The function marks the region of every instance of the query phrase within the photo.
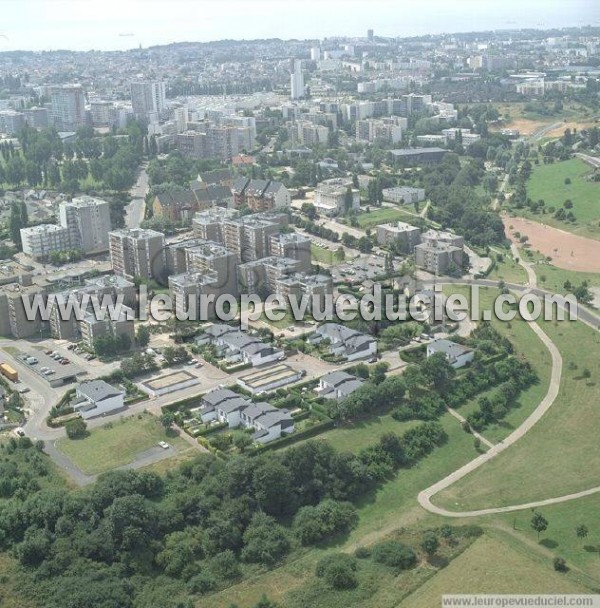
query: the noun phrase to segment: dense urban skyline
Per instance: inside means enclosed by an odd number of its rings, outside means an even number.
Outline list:
[[[597,405],[600,401],[600,17],[598,0],[291,0],[0,0],[0,596],[0,606],[35,608],[362,608],[419,608],[497,605],[600,605],[600,501]]]
[[[224,39],[291,38],[319,38],[343,35],[364,37],[367,27],[375,29],[377,34],[388,37],[499,29],[567,27],[598,24],[600,14],[594,0],[578,0],[566,2],[537,0],[525,4],[512,0],[499,4],[467,0],[451,3],[433,0],[418,3],[418,11],[414,3],[397,3],[390,0],[375,0],[367,4],[350,1],[333,0],[325,3],[315,1],[278,3],[272,0],[253,2],[246,0],[195,3],[188,0],[176,0],[167,6],[154,0],[143,2],[136,0],[107,0],[100,11],[95,3],[70,0],[16,0],[3,1],[3,21],[0,32],[0,51],[25,50],[119,50],[185,41],[207,41]]]

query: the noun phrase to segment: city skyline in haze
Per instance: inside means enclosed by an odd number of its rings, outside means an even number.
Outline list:
[[[392,0],[371,0],[367,3],[354,0],[342,0],[282,2],[278,0],[239,0],[195,2],[191,0],[106,0],[102,3],[77,0],[5,0],[1,3],[3,16],[0,27],[0,51],[29,50],[121,50],[180,42],[204,42],[228,39],[292,38],[301,39],[321,39],[334,36],[364,37],[369,28],[382,37],[404,37],[434,34],[535,28],[542,29],[600,24],[600,9],[596,0],[536,0],[526,3],[509,0],[501,3],[472,0],[458,0],[452,3],[441,0],[423,0],[419,2],[400,2]]]

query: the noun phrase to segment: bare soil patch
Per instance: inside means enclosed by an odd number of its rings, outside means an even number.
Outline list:
[[[552,264],[563,269],[584,272],[600,272],[600,243],[594,240],[575,235],[570,233],[547,225],[522,218],[503,216],[503,221],[508,235],[515,243],[514,233],[517,232],[528,237],[530,246],[544,255],[552,258]]]

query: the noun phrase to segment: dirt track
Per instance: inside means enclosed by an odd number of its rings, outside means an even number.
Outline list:
[[[513,217],[503,216],[503,221],[508,235],[512,239],[515,231],[528,236],[531,249],[540,251],[544,255],[552,258],[552,265],[564,269],[583,272],[591,272],[600,273],[600,242],[572,234],[568,232],[526,219]],[[509,230],[510,225],[514,228]]]

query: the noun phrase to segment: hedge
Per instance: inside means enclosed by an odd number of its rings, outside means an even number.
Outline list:
[[[286,446],[292,445],[298,442],[318,435],[335,427],[335,423],[333,420],[328,420],[300,432],[296,432],[263,445],[256,452],[261,452],[265,450],[271,450]]]
[[[305,410],[295,415],[291,415],[295,423],[296,422],[304,420],[310,417],[311,416],[311,412],[307,410]]]
[[[223,423],[212,425],[204,429],[202,429],[198,432],[196,434],[197,437],[203,437],[224,429],[228,427],[228,423],[224,422]]]
[[[167,405],[162,406],[161,410],[173,412],[185,407],[185,406],[195,404],[199,405],[201,401],[202,397],[201,395],[196,395],[191,397],[183,399]]]
[[[496,257],[494,256],[490,256],[491,258],[491,263],[487,269],[485,271],[478,273],[476,278],[487,278],[496,267],[497,265]]]
[[[72,412],[67,414],[66,414],[53,418],[52,419],[49,415],[46,420],[46,424],[51,428],[58,428],[62,427],[69,421],[80,417],[80,414],[77,412]]]

